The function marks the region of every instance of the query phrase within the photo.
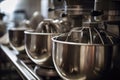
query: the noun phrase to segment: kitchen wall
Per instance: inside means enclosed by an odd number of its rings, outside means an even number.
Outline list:
[[[14,13],[14,11],[19,10],[25,10],[26,13],[28,18],[30,18],[32,15],[34,11],[40,11],[40,1],[42,0],[5,0],[1,2],[0,5],[1,12],[5,12],[3,13],[10,15]]]

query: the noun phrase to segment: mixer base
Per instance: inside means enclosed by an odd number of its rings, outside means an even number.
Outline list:
[[[34,70],[37,75],[39,76],[44,80],[61,80],[61,79],[54,68],[48,68],[37,66],[35,66]]]

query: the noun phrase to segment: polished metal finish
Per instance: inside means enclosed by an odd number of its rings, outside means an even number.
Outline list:
[[[58,19],[56,19],[52,22],[56,25],[54,26],[58,26],[60,28],[60,32],[58,33],[66,33],[70,31],[73,26],[73,23],[71,18],[67,16],[63,17]]]
[[[58,73],[63,79],[68,80],[84,80],[90,78],[97,78],[98,76],[102,76],[106,73],[110,71],[114,64],[113,61],[114,63],[115,56],[118,52],[118,46],[120,42],[120,39],[116,36],[105,31],[96,24],[99,24],[95,22],[89,23],[90,22],[86,23],[85,23],[83,27],[76,28],[72,30],[71,30],[69,34],[64,34],[57,36],[56,36],[52,38],[53,44],[53,53],[52,51],[53,62]]]
[[[54,33],[64,33],[69,32],[72,27],[72,20],[70,21],[71,18],[70,18],[66,16],[67,17],[62,17],[58,19],[53,19],[55,20],[51,19],[45,19],[44,21],[40,22],[40,23],[37,28],[36,31],[41,32],[47,33],[45,32]],[[38,31],[41,30],[42,30],[42,31]],[[43,31],[43,30],[44,30],[45,31]]]
[[[29,30],[31,31],[25,31],[25,49],[27,53],[27,54],[32,61],[39,65],[43,67],[52,68],[54,68],[51,55],[52,48],[51,45],[52,47],[52,42],[51,38],[56,35],[58,34],[56,33],[40,33],[35,31]]]
[[[29,24],[31,28],[35,30],[40,22],[45,18],[40,14],[40,12],[39,11],[35,11],[30,19],[30,20]]]
[[[13,49],[19,51],[23,51],[24,49],[24,30],[25,32],[26,28],[10,28],[8,31],[9,42]]]
[[[36,28],[36,32],[45,33],[56,33],[61,32],[60,29],[61,31],[60,26],[54,24],[53,19],[47,19],[43,20],[43,21],[39,23],[38,27]]]
[[[54,19],[45,19],[41,22],[39,24],[36,30],[36,32],[45,33],[62,33],[69,32],[71,28],[72,25],[70,21],[69,22],[67,17],[63,17],[65,18],[56,19],[52,20]]]
[[[66,32],[66,26],[62,26],[58,20],[49,19],[45,19],[41,22],[40,23],[36,29],[37,30],[31,31],[25,31],[25,48],[28,55],[32,61],[39,65],[43,67],[51,68],[55,68],[54,67],[52,60],[51,53],[52,55],[52,41],[51,39],[52,37],[57,35],[63,32]]]

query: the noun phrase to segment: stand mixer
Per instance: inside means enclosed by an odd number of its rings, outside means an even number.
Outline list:
[[[54,70],[54,66],[52,60],[52,55],[51,57],[52,51],[52,42],[51,38],[54,36],[64,32],[67,32],[69,29],[70,28],[66,26],[67,22],[66,18],[62,19],[45,19],[39,23],[38,27],[34,30],[29,30],[25,31],[25,49],[28,56],[35,64],[36,62],[35,73],[37,73],[41,78],[41,76],[44,77],[44,78],[49,80],[50,79],[56,79],[57,77],[57,80],[60,79],[60,78],[57,73],[55,69]],[[54,10],[59,13],[61,9],[57,10]]]
[[[101,22],[96,22],[91,21],[93,22],[85,22],[83,23],[83,27],[80,27],[72,29],[67,35],[65,34],[60,35],[53,38],[52,37],[53,45],[53,53],[52,51],[53,62],[55,66],[55,68],[62,79],[69,80],[95,80],[100,78],[104,75],[110,72],[111,69],[113,68],[114,62],[115,57],[113,56],[116,55],[118,52],[119,45],[120,43],[120,39],[119,37],[115,35],[105,31],[102,27],[103,26]]]
[[[56,70],[61,78],[65,80],[99,80],[99,79],[101,80],[103,76],[110,72],[110,71],[113,67],[115,58],[115,55],[119,53],[118,51],[120,43],[120,39],[119,36],[116,35],[111,33],[104,30],[104,26],[102,22],[98,16],[101,12],[99,14],[99,11],[96,12],[97,8],[96,7],[96,3],[97,1],[95,0],[95,6],[94,10],[96,11],[93,11],[89,20],[83,23],[82,27],[74,28],[67,34],[63,34],[56,36],[52,38],[53,44],[52,56],[54,65]]]

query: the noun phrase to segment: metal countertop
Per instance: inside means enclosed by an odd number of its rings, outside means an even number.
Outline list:
[[[9,59],[11,63],[15,66],[15,68],[23,79],[24,80],[41,80],[39,76],[35,74],[35,73],[32,68],[29,67],[25,64],[26,63],[17,57],[17,52],[11,49],[7,46],[3,45],[0,45],[1,49],[5,52],[6,55]]]

